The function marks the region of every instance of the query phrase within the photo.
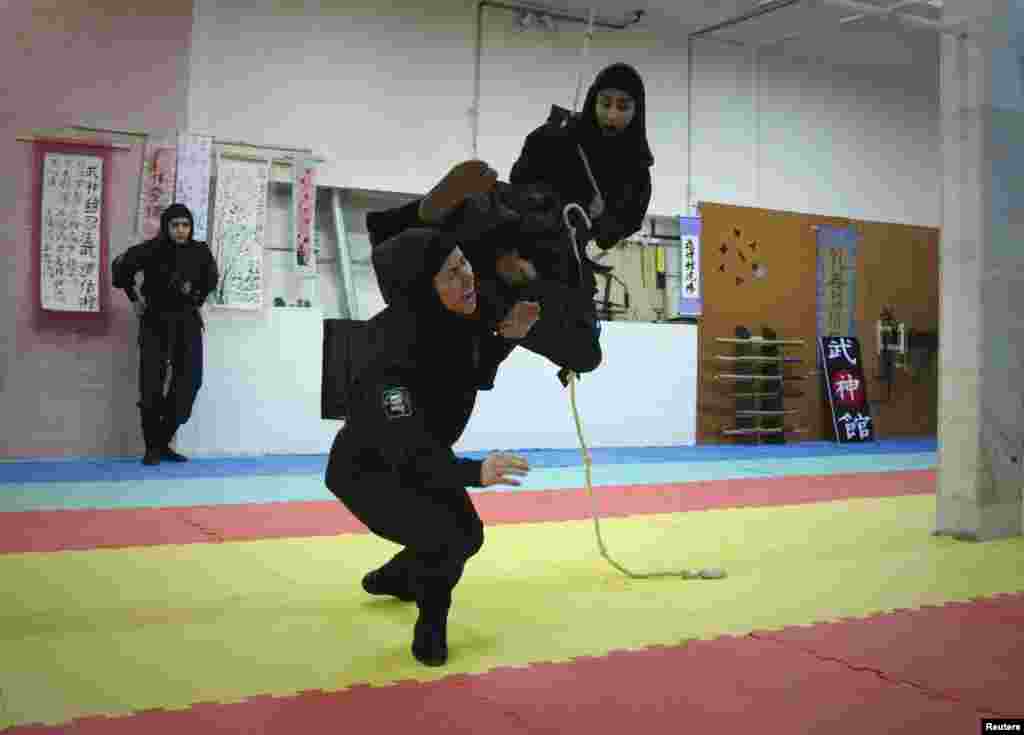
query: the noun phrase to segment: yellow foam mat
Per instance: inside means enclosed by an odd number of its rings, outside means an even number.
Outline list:
[[[488,528],[485,549],[471,561],[457,593],[449,627],[450,663],[438,670],[416,664],[408,650],[416,606],[366,597],[359,585],[360,576],[395,552],[394,545],[367,535],[0,556],[0,724],[57,723],[92,714],[118,715],[149,708],[183,708],[198,702],[228,702],[262,694],[283,696],[310,689],[336,690],[360,682],[378,684],[533,663],[785,626],[1024,590],[1023,538],[974,545],[931,536],[935,497],[917,496],[782,507],[733,509],[606,520],[602,524],[609,548],[618,560],[637,571],[723,565],[730,574],[724,581],[629,580],[608,566],[597,553],[591,521],[503,525]]]

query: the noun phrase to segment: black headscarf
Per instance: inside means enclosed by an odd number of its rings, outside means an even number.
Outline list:
[[[194,242],[194,219],[192,213],[186,205],[179,203],[174,203],[167,208],[161,215],[161,223],[160,234],[162,239],[168,242],[172,242],[170,231],[170,224],[174,219],[187,218],[190,224],[189,243]]]
[[[649,167],[653,165],[654,159],[646,137],[646,98],[644,84],[639,74],[633,67],[623,63],[616,63],[601,71],[589,89],[576,126],[576,137],[586,153],[599,186],[606,191],[613,182],[639,167]],[[608,89],[616,89],[628,93],[635,101],[635,113],[628,127],[616,136],[606,136],[602,134],[596,114],[597,97],[600,92]]]
[[[482,331],[479,322],[451,311],[442,303],[433,281],[457,243],[449,234],[433,229],[413,227],[373,248],[372,260],[379,284],[389,308],[402,314],[400,320],[404,328],[412,329],[413,335],[395,334],[393,338],[409,341],[413,358],[424,373],[435,372],[437,380],[444,380],[447,375],[457,380],[473,369],[474,337]]]

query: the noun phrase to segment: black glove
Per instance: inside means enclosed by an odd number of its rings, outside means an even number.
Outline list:
[[[598,246],[603,250],[608,250],[615,246],[622,238],[623,229],[621,223],[614,218],[608,215],[602,215],[595,224],[593,233],[593,238]]]

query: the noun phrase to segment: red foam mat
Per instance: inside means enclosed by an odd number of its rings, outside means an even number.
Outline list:
[[[955,603],[937,607],[923,607],[910,614],[900,612],[809,627],[794,627],[772,633],[758,634],[822,657],[840,658],[851,665],[882,671],[896,680],[909,682],[989,711],[1024,717],[1024,593],[988,598],[978,603]]]
[[[314,536],[364,532],[365,528],[336,501],[316,501],[233,505],[194,506],[185,508],[117,509],[0,513],[0,553],[43,551]],[[709,481],[680,484],[595,487],[598,508],[603,517],[706,510],[716,508],[770,506],[829,501],[860,497],[883,497],[935,493],[936,472],[932,470],[883,473]],[[473,496],[482,519],[488,524],[580,520],[590,518],[591,501],[585,489],[546,491],[480,492]]]
[[[694,482],[681,484],[606,486],[593,489],[601,516],[620,517],[632,515],[706,510],[735,507],[759,507],[833,501],[854,498],[888,497],[935,493],[937,473],[933,470],[771,478],[750,478]],[[582,520],[590,518],[591,502],[586,489],[559,491],[522,491],[511,493],[480,493],[473,497],[484,521],[499,522],[521,522]]]
[[[793,630],[703,641],[518,668],[500,668],[481,675],[457,675],[429,683],[404,682],[379,688],[359,686],[340,692],[310,692],[283,698],[260,696],[237,704],[201,704],[180,712],[152,711],[118,719],[90,718],[60,727],[18,727],[11,734],[72,733],[90,735],[131,733],[166,734],[363,732],[435,734],[486,733],[490,735],[549,733],[676,735],[680,733],[754,732],[775,735],[811,733],[850,735],[920,732],[943,735],[979,732],[983,716],[1020,716],[1020,696],[1006,702],[991,686],[1000,676],[1019,685],[1024,675],[1024,651],[1018,634],[1014,640],[985,631],[996,619],[1011,620],[1024,613],[1024,595],[1018,597],[905,612]],[[944,655],[921,656],[924,651],[937,649],[954,637],[964,644],[944,649]],[[830,649],[827,655],[806,650],[808,641]],[[452,656],[458,658],[457,642],[453,642]]]
[[[142,509],[31,511],[0,513],[0,553],[41,552],[171,544],[201,543],[216,540],[214,535],[190,523],[183,509]]]
[[[292,538],[357,533],[366,533],[367,529],[337,501],[310,501],[210,506],[194,506],[187,509],[188,516],[199,526],[214,531],[220,539],[227,541],[237,541],[276,538]]]

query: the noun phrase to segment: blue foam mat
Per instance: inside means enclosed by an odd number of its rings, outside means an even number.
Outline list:
[[[255,476],[322,475],[326,469],[327,455],[290,455],[280,456],[195,458],[185,464],[163,463],[157,467],[142,466],[138,458],[0,461],[0,484],[56,483],[65,482],[137,482],[149,479],[186,479]],[[597,465],[736,461],[763,459],[825,458],[832,456],[919,454],[938,451],[936,438],[889,439],[871,444],[841,445],[829,442],[810,442],[782,445],[713,445],[661,447],[591,448],[592,462]],[[514,451],[526,457],[534,468],[576,467],[582,465],[579,449],[522,449]],[[488,452],[465,452],[461,455],[481,460]]]

